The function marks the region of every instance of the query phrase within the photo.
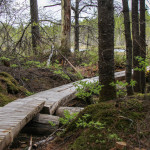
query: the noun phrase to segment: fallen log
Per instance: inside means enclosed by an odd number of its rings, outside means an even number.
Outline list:
[[[23,132],[31,134],[40,135],[48,135],[52,133],[53,132],[58,129],[59,125],[59,117],[57,116],[50,115],[44,114],[40,114],[40,113],[34,117],[33,120],[32,120],[26,125],[22,131]]]
[[[63,117],[64,117],[64,111],[67,111],[71,114],[79,112],[83,110],[85,108],[79,107],[59,107],[56,111],[56,116]]]

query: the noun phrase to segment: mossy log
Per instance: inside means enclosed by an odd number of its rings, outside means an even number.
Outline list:
[[[46,114],[39,114],[41,113],[38,114],[26,125],[22,131],[23,132],[32,134],[41,135],[46,135],[50,134],[56,130],[57,128],[58,130],[59,124],[59,118],[60,117]]]

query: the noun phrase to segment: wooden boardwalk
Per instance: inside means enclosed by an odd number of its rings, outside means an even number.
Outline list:
[[[16,100],[12,102],[1,108],[0,109],[0,150],[2,150],[10,144],[24,126],[39,112],[43,109],[46,113],[53,114],[57,109],[60,106],[76,97],[75,94],[76,94],[76,90],[72,83],[65,85],[48,90],[41,92],[25,98]],[[125,78],[125,71],[121,71],[123,72],[119,72],[115,73],[115,78],[117,79],[121,79]],[[92,82],[94,81],[98,81],[98,77],[93,78],[81,80],[84,81]]]

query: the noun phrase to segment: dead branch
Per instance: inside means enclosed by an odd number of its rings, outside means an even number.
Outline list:
[[[31,134],[30,141],[30,145],[28,149],[28,150],[32,150],[32,136]]]
[[[57,50],[59,53],[68,63],[73,69],[73,70],[79,74],[80,74],[76,69],[66,57],[58,50]]]
[[[20,43],[22,42],[23,37],[25,33],[25,32],[31,23],[31,21],[25,28],[20,38],[16,44],[13,50],[14,52],[19,44]]]
[[[53,5],[43,6],[45,7],[43,8],[50,7],[61,5],[61,3],[57,3]]]
[[[41,145],[45,144],[50,141],[51,141],[56,137],[55,134],[59,131],[63,131],[63,129],[61,129],[65,126],[62,126],[62,127],[56,130],[51,134],[50,133],[50,137],[49,135],[46,139],[36,142],[35,145],[34,143],[32,147],[35,149]]]

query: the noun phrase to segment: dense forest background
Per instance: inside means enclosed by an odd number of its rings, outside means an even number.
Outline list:
[[[10,1],[5,4],[6,5],[1,6],[1,10],[0,15],[1,15],[0,28],[1,33],[0,38],[0,48],[1,52],[5,50],[5,53],[12,53],[16,48],[17,53],[29,56],[33,54],[31,48],[32,43],[31,42],[32,34],[31,36],[30,11],[30,7],[25,2],[22,4],[17,3],[13,3]],[[51,14],[50,12],[45,13],[44,9],[49,9],[47,8],[39,8],[39,22],[40,36],[41,38],[39,47],[40,53],[44,53],[49,52],[52,45],[58,47],[60,46],[61,24],[61,20],[56,20],[55,16],[61,14],[56,12]],[[79,36],[80,49],[87,49],[96,48],[98,44],[98,23],[96,7],[88,6],[83,9],[82,16],[79,20],[80,29]],[[122,7],[120,3],[116,3],[115,8],[115,40],[114,38],[115,44],[115,48],[125,48],[124,28]],[[146,37],[147,45],[149,45],[150,39],[149,35],[150,31],[150,15],[148,11],[146,11],[146,31],[147,35]],[[74,15],[72,12],[71,40],[71,48],[73,51],[74,47]],[[83,7],[87,4],[83,4],[79,7]],[[55,2],[50,2],[53,4]],[[55,7],[57,6],[52,6]]]
[[[38,0],[24,0],[22,4],[12,0],[0,0],[0,99],[0,106],[5,109],[5,105],[19,98],[26,100],[25,96],[32,101],[39,91],[41,98],[45,97],[46,105],[48,112],[44,110],[39,113],[44,113],[48,119],[44,120],[44,124],[37,120],[33,128],[27,131],[32,132],[37,126],[40,135],[42,125],[47,135],[50,127],[56,130],[44,140],[42,138],[42,145],[37,136],[33,140],[38,141],[42,147],[41,149],[46,150],[52,148],[62,150],[66,149],[75,150],[83,150],[88,149],[93,150],[118,150],[126,149],[130,150],[149,149],[150,145],[150,114],[150,71],[149,67],[150,61],[150,13],[148,5],[149,0],[122,0],[122,3],[112,0],[51,0],[48,5],[42,7],[38,7]],[[59,120],[57,124],[48,117],[57,117],[57,110],[51,114],[52,105],[56,105],[57,109],[65,106],[62,112]],[[25,143],[26,149],[29,145],[30,137],[27,137],[28,142],[23,142],[19,139],[22,134],[21,133],[11,146],[19,148]],[[72,93],[65,97],[57,95],[60,91],[64,92],[65,90]],[[73,114],[67,110],[72,110],[79,107],[83,110],[79,113]],[[49,89],[56,92],[56,96],[61,99],[55,98],[55,92],[48,92],[48,94],[40,94],[44,91]],[[60,90],[52,89],[56,87],[65,88]],[[26,126],[32,127],[32,121]],[[68,101],[65,104],[61,100]],[[34,145],[31,144],[31,150]],[[72,92],[71,88],[75,89]],[[64,85],[70,83],[69,85]]]

